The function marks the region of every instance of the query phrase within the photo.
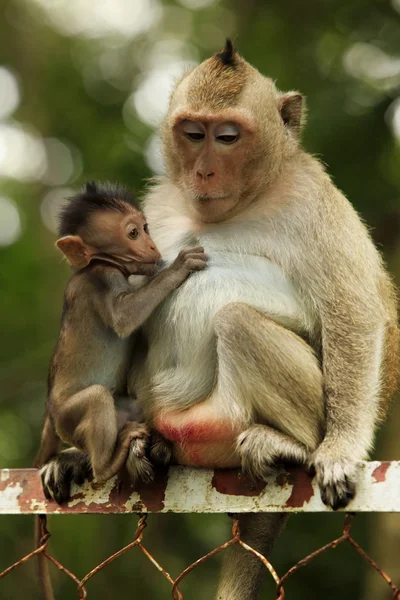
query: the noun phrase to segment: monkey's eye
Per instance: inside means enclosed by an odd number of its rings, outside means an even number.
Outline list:
[[[137,228],[135,228],[131,230],[128,235],[129,235],[129,238],[133,239],[137,239],[139,234],[139,232]]]
[[[238,139],[239,136],[237,135],[221,135],[216,137],[216,139],[221,142],[228,144],[230,144],[234,142]]]
[[[192,132],[194,133],[186,133],[186,136],[190,139],[194,141],[199,141],[203,139],[204,139],[205,135],[204,133],[196,133]]]
[[[147,222],[144,226],[144,232],[147,234],[149,234],[149,228]]]
[[[183,121],[183,131],[187,138],[193,141],[202,141],[205,137],[205,132],[202,126],[198,123],[190,121]]]
[[[235,125],[231,124],[224,124],[217,127],[215,133],[215,137],[217,141],[226,144],[231,144],[237,141],[239,137],[239,133],[238,129]]]

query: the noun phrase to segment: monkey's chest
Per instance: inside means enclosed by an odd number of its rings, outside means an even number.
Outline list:
[[[244,302],[258,309],[286,327],[297,332],[310,331],[312,318],[306,304],[291,281],[275,263],[264,257],[236,252],[220,252],[209,250],[209,265],[204,271],[191,275],[182,287],[178,289],[166,304],[169,321],[179,326],[179,322],[185,327],[199,331],[204,329],[219,309],[231,302]]]

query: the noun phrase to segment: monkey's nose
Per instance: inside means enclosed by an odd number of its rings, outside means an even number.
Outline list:
[[[196,174],[198,179],[199,177],[203,182],[203,180],[206,181],[210,179],[214,176],[214,172],[200,171],[199,169]]]

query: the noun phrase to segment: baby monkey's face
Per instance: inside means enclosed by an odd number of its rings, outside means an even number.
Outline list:
[[[150,236],[148,226],[144,214],[140,211],[133,207],[128,207],[126,212],[112,211],[102,211],[94,214],[86,231],[81,233],[81,237],[90,249],[93,258],[111,258],[122,265],[130,273],[151,274],[155,272],[157,262],[161,256],[155,244]]]
[[[144,214],[126,202],[121,210],[99,210],[91,214],[89,220],[79,229],[77,234],[64,236],[57,241],[57,245],[67,258],[72,266],[77,269],[83,269],[93,260],[100,260],[119,267],[128,275],[132,274],[153,275],[157,269],[157,264],[161,256],[150,235]]]

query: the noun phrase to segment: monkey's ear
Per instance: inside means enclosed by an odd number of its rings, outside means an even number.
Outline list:
[[[61,250],[73,268],[81,269],[87,266],[92,258],[90,250],[85,244],[81,237],[77,235],[69,235],[61,238],[56,242],[56,246]]]
[[[304,100],[300,93],[294,92],[289,92],[280,97],[278,106],[282,120],[285,125],[293,134],[297,138],[299,138],[304,118]]]

